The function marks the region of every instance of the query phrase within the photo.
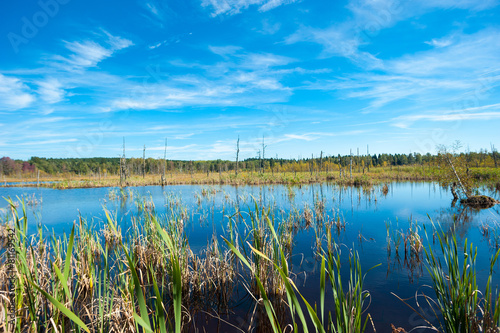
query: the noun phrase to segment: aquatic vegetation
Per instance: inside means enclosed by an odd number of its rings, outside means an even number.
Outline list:
[[[427,323],[426,327],[434,331],[451,333],[466,332],[498,332],[500,328],[500,293],[493,291],[494,286],[493,281],[494,267],[500,253],[500,249],[491,257],[489,271],[483,293],[479,287],[477,280],[477,247],[465,240],[462,249],[458,244],[456,236],[452,233],[448,233],[436,229],[433,234],[438,238],[438,250],[434,249],[430,242],[424,249],[426,261],[426,268],[431,278],[435,298],[423,293],[416,295],[417,308],[423,305],[428,306],[431,310],[426,312],[434,315],[431,319],[409,305],[406,301],[396,296],[413,310]],[[431,324],[437,320],[437,324]],[[417,299],[422,297],[423,301]]]
[[[423,272],[422,268],[423,254],[423,249],[422,239],[420,235],[420,226],[410,218],[409,221],[409,225],[406,231],[399,228],[396,222],[396,228],[393,228],[391,222],[386,222],[386,226],[387,234],[386,238],[387,244],[387,251],[389,271],[390,271],[392,251],[394,249],[394,259],[395,264],[401,265],[401,260],[400,247],[403,246],[404,256],[402,266],[408,270],[408,274],[410,281],[421,276]]]
[[[387,195],[389,191],[389,189],[388,184],[384,184],[382,187],[382,193],[384,196],[388,196]]]
[[[492,223],[484,223],[479,227],[480,229],[481,234],[488,244],[490,248],[497,250],[500,249],[500,224],[497,222],[493,221]]]
[[[460,252],[455,235],[450,236],[442,232],[438,232],[439,243],[441,251],[444,256],[444,260],[440,259],[431,246],[425,248],[427,268],[432,279],[434,290],[436,294],[436,305],[443,317],[440,329],[449,332],[481,332],[498,331],[500,324],[500,294],[493,296],[492,281],[493,269],[499,254],[500,250],[493,255],[490,262],[490,273],[488,277],[484,294],[480,293],[476,278],[476,265],[477,249],[472,244],[468,244],[467,240],[464,241],[464,252]]]
[[[98,233],[90,229],[82,217],[73,227],[70,237],[52,238],[51,242],[40,232],[39,237],[26,238],[27,218],[22,201],[23,214],[19,217],[11,200],[12,213],[11,220],[2,222],[2,230],[15,229],[15,244],[18,254],[16,288],[17,319],[15,331],[36,330],[67,331],[79,328],[85,331],[100,332],[137,332],[139,326],[152,328],[164,332],[163,328],[170,326],[178,332],[189,323],[189,317],[181,316],[182,310],[192,314],[198,311],[222,311],[228,306],[236,275],[230,252],[220,248],[216,240],[208,246],[204,256],[194,255],[190,249],[184,233],[182,219],[164,220],[145,204],[130,236],[124,239],[113,215],[106,210],[106,223],[103,230]],[[5,257],[0,268],[0,283],[3,291],[7,283]],[[4,310],[7,306],[8,298],[1,298],[0,305]]]
[[[300,292],[290,276],[288,257],[268,215],[264,217],[273,236],[270,242],[274,248],[274,252],[263,253],[250,245],[253,259],[257,257],[272,264],[275,268],[284,287],[290,313],[291,326],[294,331],[308,332],[309,325],[313,326],[317,332],[364,332],[367,324],[371,318],[368,313],[365,317],[366,302],[371,293],[363,289],[363,281],[365,277],[362,272],[358,253],[349,252],[349,278],[346,290],[341,275],[341,254],[340,247],[331,243],[331,237],[328,241],[328,251],[324,252],[321,262],[320,293],[320,308],[312,307]],[[269,297],[258,269],[251,263],[251,259],[243,254],[234,244],[226,240],[227,244],[240,260],[249,268],[257,283],[259,295],[264,303],[270,327],[275,332],[282,332],[285,323],[281,322],[274,304]],[[332,291],[332,295],[335,302],[335,318],[330,311],[325,321],[325,313],[326,275],[328,276]],[[309,314],[310,322],[306,319],[304,313]],[[268,257],[270,253],[274,253],[275,257]],[[303,311],[303,303],[306,309]]]
[[[329,196],[330,187],[320,193],[310,186],[294,187],[294,193],[303,197],[312,192],[312,206],[287,200],[286,188],[278,186],[268,191],[242,191],[228,199],[228,193],[208,186],[201,190],[192,198],[187,199],[173,192],[162,191],[159,200],[133,192],[130,201],[128,189],[123,190],[131,212],[110,203],[104,210],[104,222],[98,226],[79,216],[69,236],[44,235],[41,228],[31,236],[27,231],[27,217],[23,201],[12,202],[0,224],[0,243],[4,246],[0,253],[0,293],[5,296],[7,268],[4,253],[9,230],[15,230],[16,242],[20,255],[16,267],[22,277],[16,280],[18,325],[15,332],[31,331],[60,332],[64,331],[121,332],[185,332],[210,330],[217,325],[223,332],[229,325],[235,330],[261,332],[305,331],[332,332],[363,332],[379,320],[368,314],[372,297],[367,272],[357,251],[361,244],[348,247],[340,242],[369,241],[368,251],[387,245],[388,263],[400,260],[409,273],[420,276],[426,256],[422,234],[423,227],[410,218],[403,228],[388,222],[380,241],[372,226],[365,224],[365,228],[345,219],[341,208],[333,208],[331,202],[340,204],[341,198]],[[191,233],[198,219],[210,228],[207,219],[217,223],[203,235],[202,243],[192,240],[200,235]],[[355,206],[358,195],[370,196],[374,189],[362,187],[350,192]],[[119,221],[109,206],[127,211],[127,222]],[[494,232],[491,225],[482,227],[483,236],[493,239]],[[484,300],[478,288],[478,312],[484,311]],[[0,313],[4,313],[9,300],[0,296]],[[183,203],[190,199],[195,209],[188,209]],[[16,202],[20,216],[14,214]],[[390,327],[376,327],[383,332]],[[362,230],[368,231],[367,239],[363,235]],[[493,318],[495,309],[487,315]],[[122,194],[115,189],[117,197]]]
[[[34,206],[42,205],[43,199],[43,197],[37,198],[35,193],[30,194],[32,195],[26,194],[21,196],[21,200],[25,200],[24,201],[27,206],[35,207]]]

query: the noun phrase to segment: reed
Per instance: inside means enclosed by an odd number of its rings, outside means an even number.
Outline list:
[[[500,224],[496,222],[491,223],[487,223],[485,222],[479,227],[481,235],[482,235],[483,239],[485,239],[491,249],[497,250],[500,249]]]
[[[322,257],[320,275],[320,309],[314,308],[309,303],[301,294],[293,281],[289,266],[289,257],[279,235],[275,230],[274,224],[265,211],[261,218],[266,221],[267,229],[272,236],[268,241],[273,251],[265,247],[256,248],[250,244],[251,255],[246,255],[233,243],[225,239],[228,246],[250,271],[256,282],[259,294],[255,299],[262,301],[266,311],[270,328],[274,332],[283,332],[283,327],[291,326],[294,331],[308,332],[311,326],[318,332],[364,332],[367,324],[371,318],[369,314],[364,315],[367,307],[367,301],[370,296],[369,292],[363,289],[363,282],[366,276],[362,272],[358,253],[349,252],[349,269],[347,285],[343,282],[341,270],[341,254],[340,247],[332,243],[332,237],[327,238],[327,250]],[[266,286],[267,277],[263,277],[257,265],[252,263],[252,261],[265,262],[271,263],[281,280],[286,295],[289,312],[289,323],[281,321],[274,303],[269,296],[269,290]],[[328,276],[335,305],[334,316],[330,311],[326,320],[325,318],[326,275]],[[309,320],[305,319],[308,314]]]
[[[41,227],[35,235],[28,236],[28,220],[24,200],[9,200],[9,213],[0,224],[0,243],[5,253],[7,234],[13,229],[18,257],[16,261],[16,327],[8,327],[4,317],[0,322],[4,330],[16,332],[38,331],[49,332],[187,332],[199,329],[197,319],[206,314],[219,318],[230,314],[240,294],[255,301],[249,324],[244,328],[258,332],[310,332],[364,332],[372,322],[368,311],[371,295],[364,287],[368,271],[362,270],[359,253],[335,242],[335,237],[345,230],[346,222],[339,214],[329,217],[322,201],[317,199],[313,209],[293,209],[288,213],[278,210],[276,206],[263,204],[262,198],[253,198],[253,204],[246,213],[238,209],[227,217],[227,227],[223,238],[215,233],[209,237],[207,246],[197,253],[191,249],[187,232],[190,215],[178,196],[166,194],[166,213],[160,216],[151,200],[132,193],[138,212],[132,219],[132,227],[123,233],[114,214],[104,208],[105,220],[101,230],[95,230],[80,216],[69,234],[59,237],[44,234]],[[493,293],[493,268],[500,251],[492,258],[489,278],[483,294],[476,284],[475,249],[466,243],[463,261],[455,238],[437,232],[441,254],[429,246],[424,248],[419,225],[411,220],[406,230],[386,224],[388,250],[404,257],[409,267],[418,267],[425,257],[437,299],[426,298],[445,319],[438,330],[457,333],[465,328],[472,332],[498,331],[500,312],[500,297]],[[291,264],[297,230],[309,227],[314,228],[317,239],[316,257],[320,266],[317,305],[304,297],[296,284],[298,273]],[[5,296],[7,281],[6,259],[3,254],[0,260],[0,292]],[[213,187],[199,193],[200,200],[212,200],[215,195]],[[9,304],[8,298],[0,296],[0,313],[4,313]],[[329,296],[334,304],[330,310],[325,305]],[[227,206],[236,204],[226,197]]]
[[[105,209],[106,221],[101,232],[93,231],[82,217],[73,227],[70,236],[46,237],[40,228],[38,235],[27,236],[27,218],[24,202],[20,199],[20,216],[17,212],[17,205],[10,199],[11,213],[1,225],[4,231],[14,230],[17,256],[15,285],[16,291],[16,318],[15,327],[6,327],[6,318],[2,318],[0,325],[12,332],[40,331],[51,332],[86,331],[91,332],[140,332],[145,331],[164,332],[171,331],[180,332],[188,328],[195,313],[201,311],[223,313],[229,305],[236,278],[232,253],[219,247],[216,236],[203,254],[196,255],[190,250],[184,230],[182,208],[172,204],[172,215],[176,218],[161,218],[145,200],[131,232],[124,238],[114,215]],[[7,289],[7,267],[3,250],[0,272],[0,284],[2,292]],[[10,300],[6,297],[1,297],[0,306],[5,314]]]
[[[430,307],[433,318],[426,317],[429,311],[419,311],[409,305],[406,301],[393,294],[407,305],[426,322],[427,326],[419,327],[439,332],[455,333],[464,332],[478,333],[487,332],[500,332],[500,293],[493,291],[494,286],[493,281],[494,267],[500,254],[500,249],[491,257],[488,277],[484,289],[480,289],[476,279],[477,273],[476,261],[477,255],[477,247],[465,240],[462,248],[458,243],[453,229],[447,233],[433,226],[433,237],[437,238],[437,251],[428,239],[424,248],[426,263],[426,267],[432,282],[431,287],[435,294],[435,299],[423,293],[416,295],[416,304],[420,307],[419,297],[423,298],[426,306]],[[438,324],[432,324],[433,320],[437,320]]]
[[[500,328],[500,294],[493,296],[492,283],[494,266],[500,253],[500,249],[492,257],[490,261],[490,271],[483,294],[480,290],[476,278],[476,266],[477,248],[464,240],[463,252],[459,247],[455,235],[448,235],[439,230],[438,235],[439,244],[443,259],[439,255],[431,246],[425,248],[425,252],[427,264],[427,269],[431,278],[436,297],[436,304],[444,320],[440,324],[440,330],[450,333],[467,332],[497,332]]]

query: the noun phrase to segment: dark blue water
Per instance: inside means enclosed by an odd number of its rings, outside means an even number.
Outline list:
[[[24,197],[27,203],[28,215],[28,232],[35,233],[39,224],[48,231],[58,234],[68,233],[73,223],[80,215],[98,228],[104,221],[103,207],[115,213],[123,232],[131,227],[131,217],[137,214],[139,202],[153,201],[158,213],[168,215],[171,208],[184,211],[186,223],[185,227],[191,248],[195,253],[205,247],[214,234],[228,236],[229,217],[238,209],[245,214],[254,207],[254,200],[271,207],[278,226],[281,216],[287,216],[294,211],[301,217],[305,208],[315,212],[315,202],[323,202],[324,207],[322,217],[326,220],[339,217],[346,222],[345,230],[334,236],[337,242],[346,245],[342,247],[346,252],[350,248],[358,251],[364,271],[378,264],[382,265],[370,271],[366,278],[364,288],[372,293],[369,311],[379,332],[388,331],[391,323],[408,329],[425,324],[415,313],[395,297],[392,292],[403,298],[413,298],[417,290],[433,296],[433,290],[422,287],[431,283],[424,267],[409,269],[401,256],[399,262],[394,255],[394,248],[388,258],[386,223],[390,224],[392,228],[406,231],[410,223],[417,225],[426,244],[424,229],[431,230],[432,223],[438,224],[446,231],[453,227],[459,243],[463,244],[464,238],[478,246],[478,284],[483,287],[489,268],[489,259],[495,249],[482,234],[480,226],[488,225],[500,231],[500,204],[493,208],[477,211],[462,208],[458,203],[452,208],[452,194],[433,183],[390,183],[388,195],[384,195],[380,186],[367,189],[323,184],[318,184],[289,187],[281,185],[255,186],[204,186],[184,185],[163,187],[151,186],[128,188],[124,189],[126,196],[121,196],[118,188],[102,188],[58,190],[43,188],[0,188],[0,197]],[[313,304],[319,300],[318,279],[319,264],[316,259],[314,228],[301,228],[295,236],[292,260],[293,270],[297,274],[296,283],[305,297]],[[0,206],[2,216],[7,210],[7,203],[3,199]],[[484,193],[499,199],[499,194],[485,189]],[[328,298],[325,305],[332,307],[334,301]],[[496,274],[494,284],[498,284],[500,275]],[[244,229],[244,223],[239,223],[240,230]],[[414,299],[408,302],[415,307]],[[432,242],[432,230],[428,235]]]

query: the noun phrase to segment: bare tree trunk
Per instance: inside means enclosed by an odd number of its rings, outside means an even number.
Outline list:
[[[446,158],[452,169],[458,181],[463,192],[468,199],[469,197],[469,195],[462,182],[459,176],[456,171],[453,163],[449,157],[450,156],[446,156]]]
[[[320,155],[320,160],[319,173],[321,173],[323,168],[322,161],[323,152],[321,150]]]
[[[164,156],[163,165],[163,173],[161,181],[162,185],[163,186],[166,181],[166,163],[167,145],[167,138],[165,138]]]
[[[497,161],[496,150],[495,146],[491,143],[490,142],[491,147],[492,155],[494,161],[494,165],[496,169],[497,167]]]
[[[238,135],[237,145],[236,154],[236,167],[235,172],[236,176],[238,176],[239,158],[239,142],[240,140]]]
[[[262,148],[262,168],[264,174],[265,172],[265,148],[267,147],[264,142],[264,137],[263,135]]]
[[[143,173],[143,180],[145,177],[146,163],[145,158],[145,154],[146,148],[144,144],[143,151],[143,171],[142,169]]]
[[[360,167],[359,151],[359,146],[357,149],[357,162],[356,162],[358,166],[358,174],[361,170],[360,169],[361,165]]]
[[[313,158],[313,154],[311,154],[311,158],[310,169],[310,173],[312,177],[313,171],[313,162],[314,164]]]
[[[367,145],[367,168],[369,173],[370,169],[371,159],[370,155],[369,150],[369,145]]]
[[[125,138],[123,138],[123,154],[120,160],[120,186],[123,186],[124,182],[126,182],[126,166],[125,147]]]
[[[350,151],[350,177],[352,180],[352,148]]]

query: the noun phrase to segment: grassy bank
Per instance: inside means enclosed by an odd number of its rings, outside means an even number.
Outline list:
[[[303,184],[323,182],[327,181],[343,185],[369,185],[395,181],[432,181],[437,180],[443,171],[435,167],[408,166],[392,167],[373,167],[368,171],[353,170],[352,175],[344,169],[342,175],[339,170],[330,172],[269,172],[264,173],[250,172],[240,172],[237,177],[233,172],[209,173],[168,173],[163,181],[161,175],[131,176],[121,183],[124,186],[167,185],[192,184],[208,184],[212,185],[219,184],[243,185],[280,184]],[[75,188],[110,187],[120,186],[120,179],[118,175],[84,177],[80,176],[60,175],[58,176],[45,176],[38,179],[40,182],[39,186],[62,189]],[[470,176],[477,182],[500,187],[500,168],[470,168]],[[3,183],[12,182],[18,182],[13,186],[37,186],[37,178],[5,178]],[[32,182],[33,184],[23,185],[22,182]]]

